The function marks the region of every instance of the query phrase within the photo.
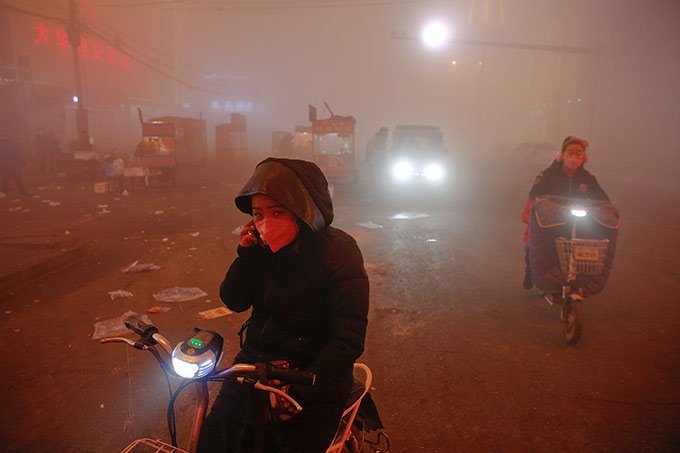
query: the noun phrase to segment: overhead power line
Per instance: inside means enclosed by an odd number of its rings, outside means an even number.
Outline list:
[[[204,87],[174,75],[169,72],[173,69],[164,69],[157,66],[171,66],[141,50],[110,37],[105,33],[92,26],[91,24],[112,28],[108,25],[94,20],[90,20],[83,26],[83,32],[92,34],[111,46],[122,52],[130,58],[148,69],[185,86],[190,89],[201,91],[222,96],[229,96],[229,94],[215,89]],[[22,7],[9,4],[6,2],[0,2],[0,8],[4,9],[17,13],[35,17],[55,23],[67,26],[70,22],[66,17],[51,15],[28,9],[30,6],[26,4]],[[211,73],[183,64],[202,75],[208,75]],[[114,30],[115,36],[121,36],[120,33]],[[156,65],[152,64],[149,60],[155,60]]]
[[[262,1],[244,0],[227,1],[223,0],[169,0],[165,1],[157,0],[143,2],[133,1],[135,2],[96,3],[97,6],[107,8],[139,8],[172,9],[187,11],[253,10],[251,11],[264,10],[299,9],[350,8],[373,6],[386,6],[410,4],[435,3],[442,3],[435,0],[332,0],[325,1],[317,0],[286,0],[276,1],[266,0]]]

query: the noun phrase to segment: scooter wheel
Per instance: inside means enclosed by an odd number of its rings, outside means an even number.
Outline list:
[[[583,328],[582,324],[583,314],[583,301],[566,300],[562,307],[562,313],[563,333],[568,345],[575,345],[579,340],[581,336]]]

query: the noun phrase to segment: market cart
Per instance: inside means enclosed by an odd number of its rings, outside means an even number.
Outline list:
[[[296,125],[294,131],[292,141],[293,149],[293,153],[296,158],[307,160],[313,160],[313,141],[312,126],[300,125]]]
[[[231,113],[230,123],[224,123],[215,126],[215,142],[216,158],[221,164],[232,165],[237,160],[243,160],[247,155],[248,148],[247,143],[247,124],[245,116],[237,113]]]
[[[333,115],[328,119],[313,119],[312,124],[312,154],[313,160],[322,170],[330,183],[347,184],[353,184],[356,180],[355,157],[355,117]]]
[[[147,185],[150,185],[152,179],[164,181],[169,181],[173,187],[176,185],[177,163],[175,150],[176,146],[175,131],[175,127],[173,123],[167,123],[154,121],[147,123],[142,123],[142,140],[137,146],[135,153],[136,157],[146,171]]]

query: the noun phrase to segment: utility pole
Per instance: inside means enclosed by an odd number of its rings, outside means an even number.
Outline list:
[[[68,36],[72,49],[74,72],[74,76],[77,100],[76,121],[77,135],[81,148],[89,148],[89,142],[90,136],[87,113],[85,106],[82,83],[81,69],[79,51],[79,46],[81,42],[81,26],[78,8],[77,0],[69,0],[69,13]]]

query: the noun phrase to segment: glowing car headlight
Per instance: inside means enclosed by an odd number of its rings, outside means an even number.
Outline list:
[[[400,181],[404,181],[410,179],[413,175],[414,169],[410,162],[406,161],[398,161],[393,167],[392,171],[394,178]]]
[[[587,211],[583,209],[579,208],[572,208],[571,210],[571,214],[577,217],[581,218],[586,216],[587,215]]]
[[[439,181],[443,179],[444,175],[444,170],[442,166],[438,164],[434,163],[433,164],[429,164],[425,167],[424,171],[424,175],[428,180],[433,181]]]

